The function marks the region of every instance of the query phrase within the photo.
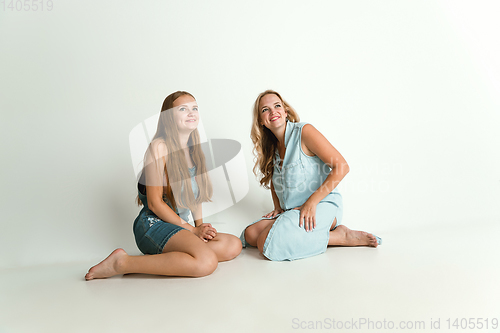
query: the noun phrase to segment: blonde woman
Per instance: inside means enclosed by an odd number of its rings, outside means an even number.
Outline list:
[[[138,203],[144,206],[134,222],[134,233],[137,245],[146,256],[130,256],[122,249],[117,249],[98,265],[92,267],[85,276],[86,280],[111,277],[118,274],[139,273],[162,275],[199,277],[209,275],[217,268],[218,262],[234,259],[241,251],[241,242],[234,235],[219,233],[209,223],[203,223],[201,207],[202,202],[210,201],[212,186],[207,174],[205,158],[200,146],[200,138],[197,128],[199,120],[198,105],[192,94],[182,91],[178,91],[166,97],[162,107],[156,134],[152,140],[145,155],[143,171],[138,182]],[[190,210],[194,219],[194,228],[187,221]]]
[[[348,172],[349,167],[343,157],[319,131],[309,124],[299,122],[299,115],[276,91],[268,90],[259,95],[254,105],[251,137],[254,144],[254,153],[257,157],[253,172],[259,176],[261,185],[270,189],[275,209],[243,230],[241,238],[244,245],[256,246],[263,255],[271,260],[291,260],[304,258],[323,253],[328,245],[345,246],[365,246],[376,247],[381,243],[381,239],[367,232],[351,230],[341,224],[343,204],[341,195],[335,188]]]

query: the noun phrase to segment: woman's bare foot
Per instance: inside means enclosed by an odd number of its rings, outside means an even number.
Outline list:
[[[378,243],[375,236],[367,232],[359,231],[352,230],[343,225],[340,225],[332,231],[330,231],[330,237],[328,245],[343,246],[364,246],[377,247]]]
[[[111,253],[108,257],[98,264],[89,269],[89,271],[85,277],[86,280],[90,280],[100,278],[105,278],[120,274],[124,274],[123,273],[121,268],[124,260],[128,255],[123,249],[119,248]]]

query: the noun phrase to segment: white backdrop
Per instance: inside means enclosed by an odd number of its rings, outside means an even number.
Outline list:
[[[499,135],[495,133],[500,126],[500,60],[498,15],[500,6],[496,1],[242,1],[78,1],[54,0],[52,11],[9,9],[7,0],[4,8],[0,7],[1,212],[0,268],[101,259],[117,246],[138,254],[132,235],[132,223],[139,209],[134,204],[136,185],[129,151],[128,134],[135,125],[159,111],[164,98],[173,91],[186,90],[196,95],[207,134],[210,138],[229,138],[241,142],[251,187],[248,195],[228,213],[211,217],[211,221],[220,223],[222,230],[238,234],[245,225],[273,207],[268,193],[260,187],[251,172],[253,166],[249,134],[253,101],[263,89],[277,89],[298,112],[302,120],[315,125],[345,157],[352,169],[341,185],[345,206],[344,223],[353,228],[371,231],[383,236],[388,230],[417,225],[430,230],[437,224],[453,226],[457,221],[474,223],[499,219],[500,179]]]

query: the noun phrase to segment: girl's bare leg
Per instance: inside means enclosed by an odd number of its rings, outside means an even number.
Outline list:
[[[211,250],[215,253],[219,262],[226,261],[233,259],[239,255],[242,249],[242,245],[240,239],[233,235],[229,234],[222,233],[218,233],[215,238],[206,243]]]
[[[372,234],[365,232],[352,230],[343,225],[340,225],[330,232],[328,246],[364,246],[377,247],[378,245],[377,239]],[[331,228],[334,228],[337,222],[335,218]]]
[[[205,243],[188,230],[181,230],[170,238],[161,254],[152,255],[130,256],[122,249],[117,249],[110,254],[107,258],[97,265],[92,267],[85,277],[88,280],[99,278],[105,278],[120,274],[137,273],[160,275],[200,277],[211,274],[217,267],[218,258],[214,251]]]

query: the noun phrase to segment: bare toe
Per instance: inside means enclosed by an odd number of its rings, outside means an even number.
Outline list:
[[[108,257],[98,264],[89,269],[89,272],[85,275],[85,279],[88,280],[110,277],[119,274],[124,274],[121,268],[124,260],[128,254],[122,249],[120,248],[113,251]]]
[[[375,236],[371,234],[368,234],[369,243],[368,245],[372,247],[377,247],[378,245],[378,244],[377,240]]]
[[[372,235],[366,232],[362,231],[349,230],[346,235],[347,243],[348,241],[349,246],[374,246],[373,242],[374,240],[376,244],[376,238]]]

